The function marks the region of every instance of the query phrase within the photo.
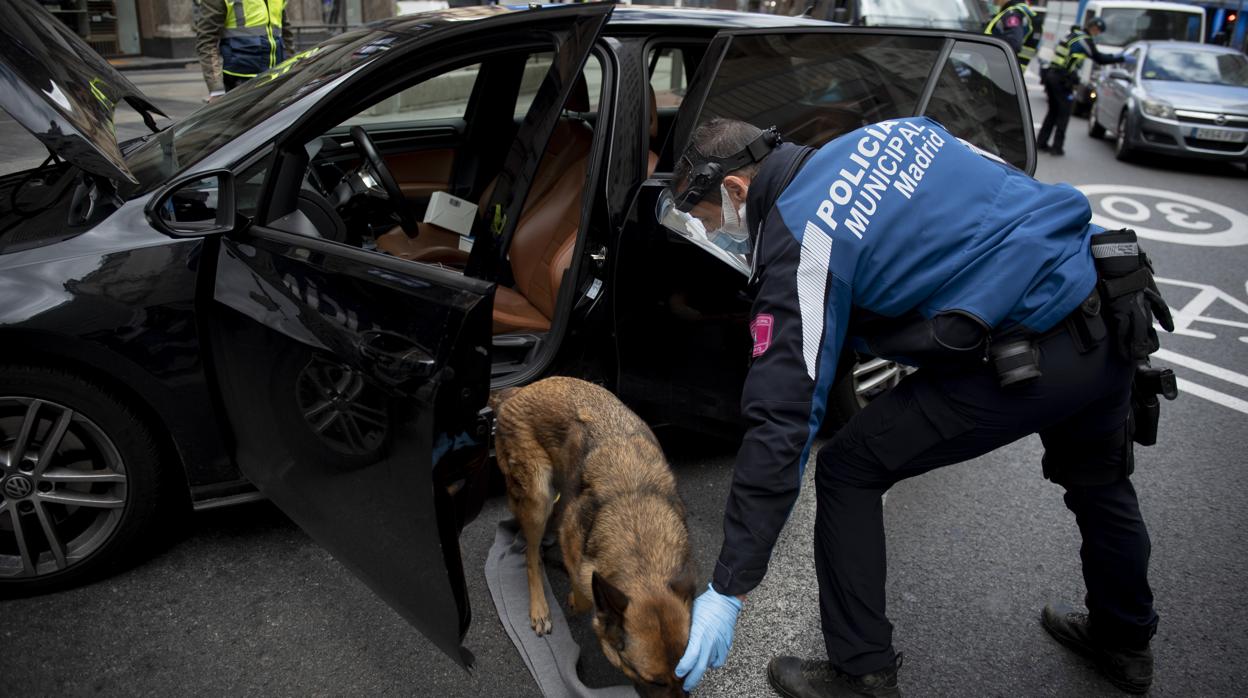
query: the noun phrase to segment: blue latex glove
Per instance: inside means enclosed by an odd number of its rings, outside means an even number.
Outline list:
[[[699,596],[694,603],[688,645],[685,653],[675,669],[676,676],[685,678],[683,689],[691,693],[700,681],[708,665],[714,668],[722,667],[725,663],[732,643],[736,621],[743,603],[737,597],[721,595],[708,584],[708,590]]]

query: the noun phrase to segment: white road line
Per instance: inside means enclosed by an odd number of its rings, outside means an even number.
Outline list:
[[[1244,414],[1248,414],[1248,402],[1240,399],[1183,379],[1178,377],[1177,384],[1181,394],[1185,393],[1206,399],[1221,405],[1238,411]]]
[[[1243,387],[1248,387],[1248,376],[1225,369],[1163,348],[1151,355],[1160,361],[1173,363]]]

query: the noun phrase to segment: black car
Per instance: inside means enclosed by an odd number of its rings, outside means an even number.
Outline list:
[[[739,436],[738,397],[750,354],[748,279],[723,259],[657,225],[654,203],[695,124],[715,115],[779,127],[789,139],[818,145],[866,122],[916,114],[932,115],[961,136],[1030,172],[1035,160],[1025,91],[1005,43],[977,35],[831,25],[799,19],[725,12],[576,5],[520,9],[474,7],[398,18],[341,35],[294,57],[177,123],[161,124],[157,107],[33,0],[0,4],[0,104],[49,148],[44,165],[0,180],[0,592],[13,595],[59,588],[105,574],[138,553],[170,512],[215,506],[264,493],[447,653],[467,663],[461,642],[470,619],[457,537],[487,495],[490,389],[560,373],[600,381],[652,422]],[[479,207],[466,236],[420,221],[431,198],[448,194]],[[122,102],[145,114],[153,133],[117,144],[110,120]]]

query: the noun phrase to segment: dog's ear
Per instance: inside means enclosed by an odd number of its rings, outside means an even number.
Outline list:
[[[692,560],[686,562],[682,568],[669,582],[669,588],[679,597],[683,599],[692,599],[696,593],[697,589],[697,577]]]
[[[629,602],[627,595],[614,586],[596,571],[593,571],[591,582],[595,610],[601,626],[603,640],[622,653],[625,649],[624,614]]]
[[[594,603],[599,612],[610,614],[622,618],[630,600],[626,594],[614,586],[595,570],[591,580]]]

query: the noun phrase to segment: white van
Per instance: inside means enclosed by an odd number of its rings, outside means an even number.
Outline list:
[[[1204,42],[1206,28],[1204,10],[1201,6],[1170,2],[1155,2],[1143,0],[1088,0],[1083,9],[1083,15],[1079,15],[1080,1],[1033,2],[1033,6],[1044,6],[1045,17],[1039,56],[1042,64],[1052,60],[1054,47],[1063,40],[1074,25],[1082,26],[1093,17],[1100,17],[1106,24],[1106,31],[1096,39],[1097,49],[1105,53],[1117,53],[1129,43],[1139,40],[1158,40]],[[1091,89],[1091,74],[1095,67],[1091,61],[1085,61],[1081,71],[1081,85],[1075,96],[1074,114],[1085,115],[1094,99]]]

